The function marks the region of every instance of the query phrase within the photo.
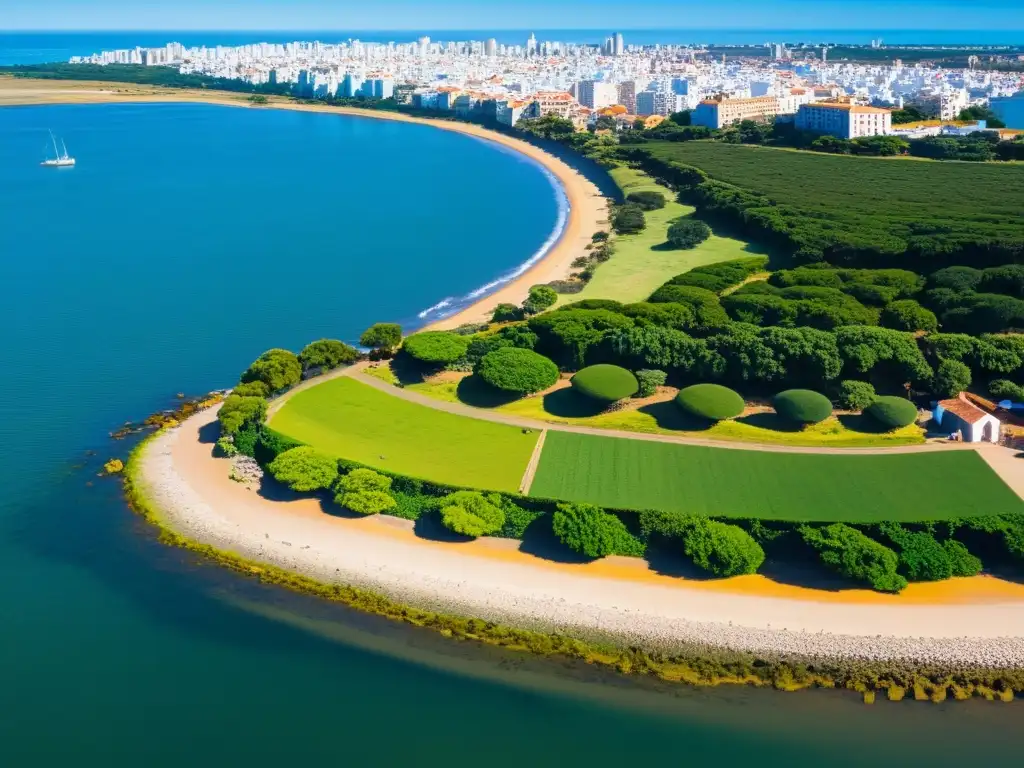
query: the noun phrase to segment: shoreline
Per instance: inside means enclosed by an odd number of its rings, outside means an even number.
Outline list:
[[[640,558],[610,558],[586,564],[550,562],[519,551],[519,541],[488,539],[456,544],[419,539],[407,521],[384,517],[354,519],[329,514],[316,498],[271,500],[228,479],[229,460],[212,457],[212,446],[199,442],[200,429],[216,418],[212,408],[152,437],[131,461],[140,492],[156,512],[161,525],[187,541],[198,542],[248,562],[275,567],[336,588],[359,588],[423,610],[472,617],[517,628],[656,653],[694,649],[866,663],[887,661],[916,664],[1024,669],[1024,586],[984,576],[938,584],[914,585],[899,597],[860,590],[833,593],[776,583],[759,576],[720,581],[691,581],[656,573]]]
[[[453,297],[474,300],[451,314],[434,319],[423,317],[424,324],[417,330],[454,328],[463,324],[489,321],[494,307],[501,303],[522,304],[531,286],[567,278],[572,270],[571,263],[591,241],[591,235],[607,225],[607,200],[594,183],[559,158],[528,142],[473,124],[368,109],[297,103],[285,97],[270,97],[266,105],[249,104],[247,95],[234,95],[228,92],[208,92],[127,84],[84,81],[38,80],[0,76],[0,107],[90,104],[145,103],[195,103],[255,109],[277,109],[397,121],[448,130],[498,145],[498,149],[512,151],[537,164],[557,185],[567,207],[564,223],[559,233],[557,228],[529,259],[495,277],[491,289],[479,296]],[[503,282],[503,275],[513,275]],[[543,254],[536,256],[549,244]]]

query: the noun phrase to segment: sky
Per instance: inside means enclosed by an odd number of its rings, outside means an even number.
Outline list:
[[[0,0],[0,30],[367,30],[580,29],[670,29],[898,30],[910,29],[943,30],[1024,30],[1024,0],[716,0],[433,0],[173,0]]]

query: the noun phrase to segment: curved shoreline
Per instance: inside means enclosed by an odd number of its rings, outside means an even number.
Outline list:
[[[216,417],[208,410],[152,438],[132,461],[140,490],[160,514],[161,524],[188,540],[205,544],[252,562],[278,567],[323,583],[363,588],[409,605],[544,632],[667,653],[693,647],[777,655],[859,661],[892,661],[986,668],[1024,668],[1024,586],[985,577],[959,581],[962,594],[945,603],[935,603],[936,585],[923,585],[897,597],[854,590],[847,596],[776,584],[775,593],[764,594],[764,577],[745,577],[747,590],[722,582],[692,582],[651,572],[644,561],[616,557],[584,565],[548,562],[519,551],[519,543],[492,538],[459,545],[418,539],[407,522],[391,518],[351,519],[330,515],[317,499],[270,500],[227,479],[229,460],[213,458],[210,445],[199,442],[200,429]],[[971,627],[969,638],[962,635],[961,627]]]
[[[520,272],[522,264],[496,277],[489,286],[494,287],[476,298],[471,294],[462,298],[475,300],[451,314],[437,319],[423,318],[430,328],[453,328],[462,324],[488,321],[494,307],[501,303],[521,304],[532,285],[566,278],[572,270],[571,263],[591,241],[591,235],[603,227],[607,217],[607,200],[594,183],[559,158],[528,142],[470,123],[424,118],[378,110],[299,103],[283,97],[271,97],[267,105],[251,105],[244,95],[85,81],[33,80],[0,76],[0,106],[37,106],[63,104],[164,103],[195,103],[256,109],[277,109],[388,120],[423,125],[459,133],[492,143],[516,153],[537,164],[559,184],[568,206],[566,220],[554,243],[531,264]]]

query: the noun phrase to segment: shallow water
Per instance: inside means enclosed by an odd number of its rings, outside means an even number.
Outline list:
[[[94,477],[104,459],[129,447],[106,440],[108,430],[169,403],[177,391],[193,393],[228,384],[251,358],[270,345],[296,346],[324,334],[350,339],[372,320],[409,318],[448,295],[464,294],[515,267],[545,242],[558,216],[550,183],[534,165],[475,140],[427,128],[321,115],[177,105],[0,109],[0,446],[0,558],[6,578],[0,579],[0,765],[270,765],[344,757],[375,765],[485,761],[491,765],[623,764],[627,760],[767,765],[960,764],[986,754],[1013,756],[1019,712],[1015,704],[861,705],[855,696],[724,689],[694,690],[613,676],[593,668],[482,648],[256,584],[157,543],[152,530],[126,510],[115,482]],[[65,137],[81,165],[67,173],[37,167],[47,126]]]

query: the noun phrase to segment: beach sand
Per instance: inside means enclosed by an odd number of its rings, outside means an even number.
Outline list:
[[[463,543],[439,542],[416,535],[410,522],[384,516],[353,519],[315,498],[274,499],[229,480],[229,460],[213,458],[210,443],[200,442],[200,431],[216,418],[212,409],[190,418],[179,427],[156,436],[144,449],[136,475],[146,498],[160,511],[163,524],[189,538],[261,563],[275,565],[322,581],[364,587],[414,606],[576,636],[611,638],[621,643],[661,649],[698,645],[765,652],[867,659],[906,659],[924,662],[1024,666],[1024,585],[985,576],[910,586],[902,595],[884,595],[865,590],[818,591],[757,576],[702,581],[658,573],[643,559],[614,557],[588,563],[556,562],[522,551],[518,541],[487,538]]]
[[[267,105],[255,106],[248,103],[248,95],[109,83],[35,80],[0,76],[0,106],[63,104],[184,102],[201,103],[258,109],[283,109],[355,116],[422,124],[483,139],[513,150],[540,164],[557,179],[567,199],[569,207],[567,221],[559,239],[540,260],[522,274],[448,317],[430,322],[429,327],[437,329],[453,328],[466,323],[477,323],[489,320],[494,307],[501,303],[522,304],[531,286],[568,277],[572,270],[571,263],[577,256],[583,255],[592,235],[607,226],[608,202],[594,183],[560,159],[527,142],[468,123],[426,119],[375,110],[298,103],[282,97],[270,97]],[[523,262],[534,254],[523,254]]]

